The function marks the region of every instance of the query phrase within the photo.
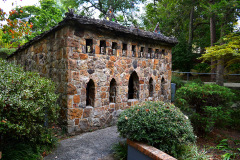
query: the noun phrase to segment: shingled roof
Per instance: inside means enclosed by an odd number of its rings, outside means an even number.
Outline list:
[[[55,26],[53,27],[49,30],[35,37],[31,40],[20,47],[12,54],[8,57],[8,58],[12,56],[16,53],[27,48],[28,47],[32,44],[38,41],[47,36],[53,32],[63,27],[64,26],[76,24],[77,25],[82,25],[82,26],[86,25],[90,25],[98,28],[105,29],[111,31],[116,32],[127,35],[142,39],[149,39],[161,42],[173,46],[177,44],[178,42],[176,38],[171,37],[167,37],[159,33],[151,32],[142,30],[137,28],[127,27],[123,26],[118,23],[106,20],[95,19],[80,15],[77,15],[73,13],[75,11],[71,10],[68,10],[70,11],[65,14],[65,18]]]

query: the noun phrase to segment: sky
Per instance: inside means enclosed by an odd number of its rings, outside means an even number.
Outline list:
[[[1,8],[8,14],[10,10],[17,6],[22,6],[31,5],[38,4],[38,1],[40,0],[0,0],[0,8]]]

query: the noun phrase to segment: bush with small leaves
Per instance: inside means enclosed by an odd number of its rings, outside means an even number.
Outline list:
[[[128,138],[131,140],[136,141],[144,142],[172,155],[175,156],[178,154],[178,149],[183,145],[195,141],[195,136],[193,133],[193,129],[187,117],[176,107],[173,104],[161,102],[145,102],[125,110],[121,114],[118,120],[117,124],[118,130],[121,136]]]
[[[22,67],[12,64],[6,61],[0,59],[0,132],[5,141],[7,139],[12,139],[20,141],[30,141],[33,143],[51,143],[52,139],[48,127],[44,127],[44,122],[48,121],[49,126],[56,121],[58,117],[59,107],[56,102],[58,95],[55,94],[55,85],[52,81],[45,78],[40,77],[39,73],[29,72],[25,72]]]
[[[197,134],[201,136],[204,135],[212,130],[216,122],[220,120],[220,121],[224,121],[225,116],[227,112],[226,112],[230,105],[233,101],[235,97],[235,95],[231,90],[231,89],[214,84],[202,84],[192,83],[188,83],[176,91],[176,100],[175,102],[176,106],[189,115],[190,118],[194,128],[194,130]]]

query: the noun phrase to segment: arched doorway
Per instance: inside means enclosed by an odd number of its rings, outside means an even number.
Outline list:
[[[164,87],[166,83],[165,79],[162,77],[161,82],[161,94],[165,99],[166,94],[165,87]]]
[[[154,90],[152,89],[154,89],[153,84],[153,80],[154,79],[150,78],[149,83],[149,97],[153,97]]]
[[[117,85],[115,79],[113,78],[110,83],[109,98],[109,102],[112,103],[116,103],[117,89]]]
[[[94,107],[95,95],[95,87],[94,82],[91,78],[87,84],[86,93],[86,104],[87,106],[91,106]]]
[[[138,99],[139,97],[139,78],[136,72],[134,71],[131,75],[129,80],[128,87],[128,99]]]

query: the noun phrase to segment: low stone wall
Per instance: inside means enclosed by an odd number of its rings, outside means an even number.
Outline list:
[[[165,153],[152,146],[150,146],[146,144],[138,142],[134,142],[128,139],[127,138],[128,150],[128,155],[127,159],[130,160],[137,160],[135,159],[142,160],[152,160],[150,159],[157,160],[177,160],[176,158],[172,157]]]

